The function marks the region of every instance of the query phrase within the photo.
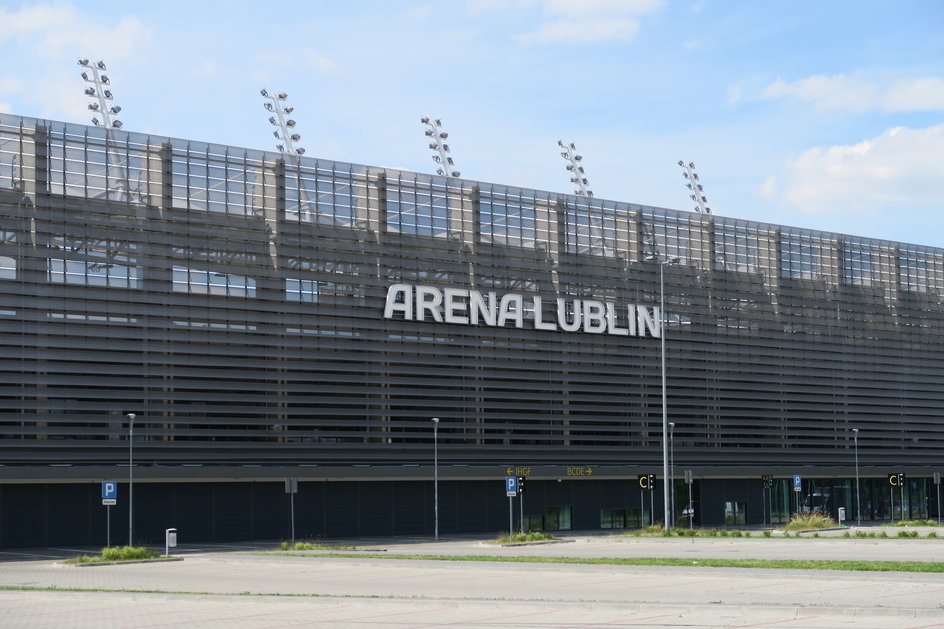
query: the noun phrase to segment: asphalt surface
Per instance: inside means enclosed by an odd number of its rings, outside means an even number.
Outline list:
[[[231,627],[238,628],[309,627],[398,629],[441,626],[536,629],[564,627],[773,627],[822,629],[843,627],[897,629],[944,629],[944,573],[894,573],[706,568],[697,563],[703,558],[791,558],[944,561],[944,539],[886,539],[642,538],[574,536],[565,543],[538,546],[494,547],[478,539],[356,539],[357,547],[390,555],[401,554],[590,557],[686,557],[693,565],[674,568],[569,564],[541,564],[327,557],[317,550],[298,557],[253,553],[277,544],[183,545],[175,553],[182,561],[79,567],[61,565],[56,559],[76,555],[84,549],[42,549],[0,552],[0,627]]]

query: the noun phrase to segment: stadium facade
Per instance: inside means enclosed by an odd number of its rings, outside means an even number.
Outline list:
[[[115,540],[126,527],[129,460],[133,460],[135,541],[160,542],[165,528],[176,527],[182,540],[273,539],[291,535],[290,501],[284,479],[297,478],[294,508],[297,537],[433,533],[436,497],[442,534],[508,529],[507,475],[525,477],[527,490],[513,511],[531,529],[613,529],[662,519],[663,390],[670,422],[673,510],[684,525],[691,491],[695,525],[710,526],[782,521],[793,510],[846,511],[846,520],[935,517],[940,509],[934,479],[944,456],[944,250],[688,212],[0,114],[0,545],[104,544],[107,515]],[[101,481],[118,481],[117,507],[102,507]],[[641,489],[638,476],[657,475],[655,494]],[[888,474],[904,474],[904,481],[891,487]],[[131,442],[128,413],[136,415]]]

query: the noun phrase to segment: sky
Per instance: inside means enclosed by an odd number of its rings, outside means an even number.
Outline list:
[[[574,192],[556,141],[575,142],[595,197],[693,211],[678,160],[694,163],[714,215],[944,247],[944,0],[465,0],[255,1],[69,2],[0,2],[0,112],[86,124],[91,120],[77,59],[105,60],[124,130],[266,150],[276,148],[259,89],[286,92],[306,156],[431,173],[436,169],[420,117],[441,118],[455,163],[464,178],[564,193]]]

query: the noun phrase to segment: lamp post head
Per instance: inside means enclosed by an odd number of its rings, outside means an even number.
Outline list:
[[[432,422],[436,424],[438,424],[440,420],[439,419],[438,417],[434,417],[433,419],[432,417]]]
[[[136,414],[134,413],[128,413],[127,416],[128,417],[130,422],[132,422],[135,420],[136,416]]]

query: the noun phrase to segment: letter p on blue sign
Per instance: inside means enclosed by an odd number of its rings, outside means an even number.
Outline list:
[[[117,483],[114,481],[102,481],[102,498],[105,499],[117,498]]]

